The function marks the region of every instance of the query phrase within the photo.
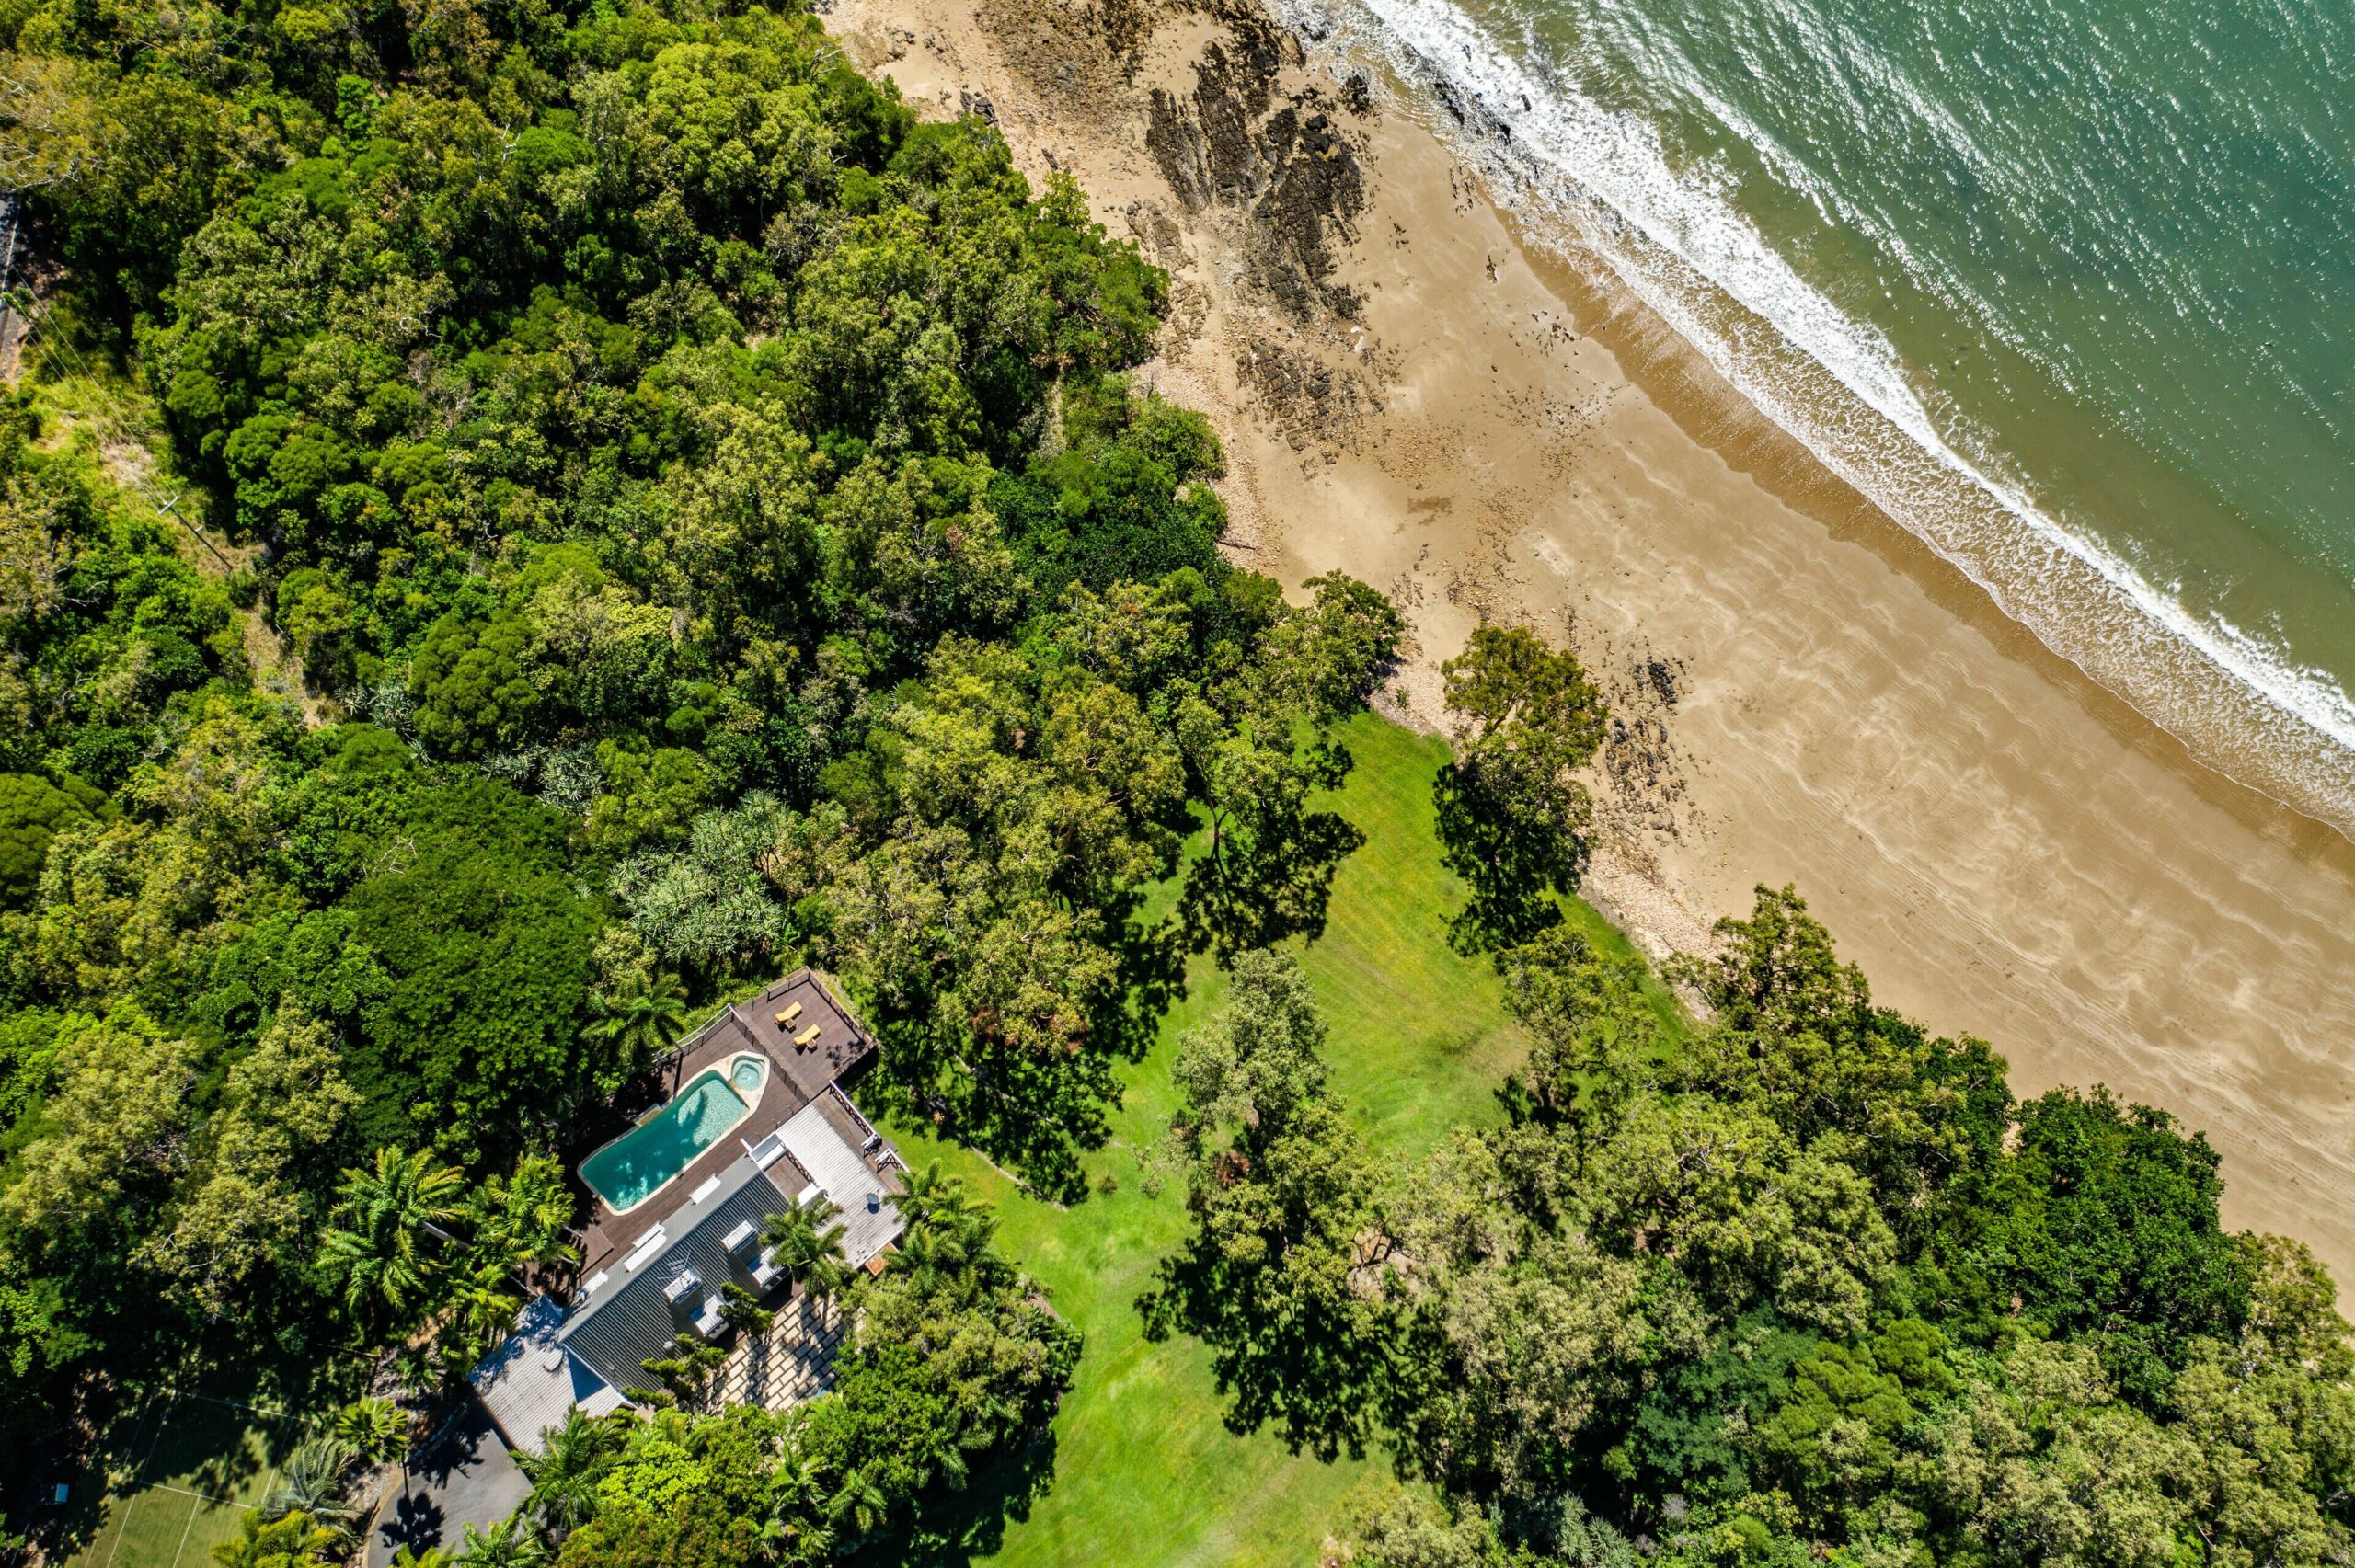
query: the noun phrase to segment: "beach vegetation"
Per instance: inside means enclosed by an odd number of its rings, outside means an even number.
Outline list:
[[[2355,1357],[2326,1274],[2296,1242],[2225,1230],[2216,1153],[2168,1115],[2092,1088],[2016,1097],[2002,1056],[1882,1008],[1794,889],[1765,889],[1700,953],[1655,970],[1576,897],[1594,843],[1584,771],[1611,734],[1602,692],[1574,654],[1520,626],[1483,625],[1442,672],[1453,746],[1368,717],[1407,635],[1384,594],[1339,572],[1286,588],[1230,560],[1212,423],[1143,385],[1169,284],[1060,174],[1035,187],[986,119],[927,120],[847,63],[807,7],[662,1],[158,12],[26,0],[5,8],[9,212],[34,259],[21,377],[0,406],[0,1480],[78,1456],[121,1392],[268,1359],[308,1369],[350,1413],[219,1551],[228,1565],[329,1561],[352,1467],[402,1452],[406,1406],[449,1400],[572,1244],[574,1159],[695,1018],[795,964],[833,973],[880,1047],[863,1096],[926,1162],[903,1184],[907,1232],[879,1273],[841,1266],[833,1212],[797,1205],[765,1239],[844,1343],[827,1396],[781,1413],[717,1398],[718,1352],[694,1340],[648,1361],[637,1408],[556,1428],[515,1517],[469,1537],[469,1559],[607,1568],[970,1558],[1049,1509],[1097,1556],[1184,1528],[1173,1454],[1258,1549],[1300,1555],[1312,1527],[1364,1563],[2328,1563],[2355,1558]],[[756,1336],[775,1320],[729,1295],[724,1321]]]

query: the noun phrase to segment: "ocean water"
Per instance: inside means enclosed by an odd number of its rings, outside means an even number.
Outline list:
[[[1592,249],[1775,420],[1975,580],[2051,647],[2177,736],[2204,761],[2346,831],[2355,828],[2355,6],[2327,0],[1295,0],[1294,17],[1434,89],[1432,112],[1528,224]]]

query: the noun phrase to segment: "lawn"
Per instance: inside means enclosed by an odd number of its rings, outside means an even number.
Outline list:
[[[206,1568],[214,1546],[237,1535],[243,1513],[268,1494],[287,1454],[302,1437],[304,1424],[298,1418],[214,1395],[165,1391],[140,1402],[118,1423],[99,1461],[105,1492],[96,1497],[98,1474],[84,1480],[86,1514],[75,1523],[86,1542],[68,1561],[69,1568]]]
[[[1086,1333],[1086,1355],[1056,1423],[1051,1487],[997,1539],[974,1540],[978,1559],[1016,1568],[1116,1563],[1141,1568],[1315,1563],[1323,1540],[1356,1503],[1392,1483],[1382,1455],[1328,1464],[1289,1452],[1272,1436],[1230,1434],[1204,1348],[1186,1337],[1147,1344],[1133,1305],[1158,1261],[1179,1245],[1187,1228],[1181,1177],[1154,1158],[1176,1103],[1168,1070],[1178,1034],[1217,1006],[1225,988],[1214,966],[1198,959],[1152,1053],[1129,1070],[1110,1143],[1086,1160],[1095,1192],[1068,1211],[1031,1198],[972,1155],[904,1124],[887,1127],[913,1163],[939,1157],[998,1206],[1005,1250],[1051,1289],[1058,1309]],[[1362,715],[1346,732],[1356,766],[1336,806],[1367,838],[1338,875],[1327,932],[1301,953],[1328,1020],[1332,1081],[1381,1150],[1407,1157],[1432,1146],[1454,1125],[1491,1122],[1500,1115],[1492,1091],[1525,1051],[1525,1039],[1503,1012],[1500,984],[1485,961],[1467,960],[1448,948],[1442,918],[1462,903],[1458,883],[1439,864],[1430,786],[1445,744]],[[1624,938],[1583,904],[1569,911],[1596,939],[1625,952]]]
[[[1272,1436],[1231,1434],[1205,1349],[1186,1337],[1147,1344],[1133,1302],[1187,1231],[1181,1175],[1156,1156],[1175,1103],[1168,1070],[1179,1034],[1221,1004],[1225,986],[1214,966],[1198,959],[1150,1054],[1123,1071],[1126,1093],[1108,1145],[1086,1158],[1093,1192],[1069,1210],[1032,1198],[968,1150],[938,1144],[923,1127],[886,1123],[911,1162],[942,1159],[998,1206],[1005,1250],[1051,1289],[1058,1309],[1086,1333],[1086,1352],[1055,1425],[1051,1485],[999,1525],[995,1508],[948,1562],[977,1560],[1018,1568],[1117,1563],[1128,1568],[1315,1563],[1322,1542],[1356,1505],[1393,1484],[1383,1455],[1327,1463],[1289,1452]],[[1438,863],[1430,786],[1444,744],[1363,715],[1346,733],[1357,766],[1334,804],[1367,838],[1338,871],[1327,931],[1300,954],[1328,1019],[1331,1080],[1380,1150],[1405,1158],[1430,1148],[1456,1125],[1493,1122],[1500,1114],[1492,1091],[1526,1049],[1488,965],[1449,949],[1442,917],[1462,903],[1459,885]],[[204,1568],[213,1544],[235,1534],[240,1511],[269,1490],[301,1423],[229,1400],[159,1393],[125,1415],[108,1451],[106,1496],[87,1518],[70,1568]],[[1596,942],[1626,952],[1624,938],[1584,904],[1568,910]]]

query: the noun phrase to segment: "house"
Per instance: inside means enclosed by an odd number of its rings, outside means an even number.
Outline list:
[[[625,1389],[651,1382],[643,1362],[670,1356],[679,1336],[725,1341],[720,1309],[730,1283],[774,1307],[790,1285],[760,1242],[766,1221],[793,1204],[823,1196],[839,1209],[848,1263],[869,1265],[903,1230],[895,1203],[897,1152],[857,1111],[839,1082],[872,1056],[872,1042],[821,978],[804,969],[721,1013],[657,1065],[667,1097],[633,1127],[584,1159],[580,1172],[595,1200],[581,1234],[579,1283],[562,1301],[545,1297],[523,1313],[514,1334],[470,1374],[473,1390],[510,1446],[537,1451],[542,1433],[576,1406],[594,1415],[627,1403]],[[803,1357],[828,1363],[840,1330],[816,1322]],[[813,1364],[793,1390],[823,1386],[825,1366]],[[771,1393],[763,1382],[750,1395],[789,1403],[792,1392]]]

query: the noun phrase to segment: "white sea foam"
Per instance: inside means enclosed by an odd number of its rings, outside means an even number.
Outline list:
[[[2355,836],[2355,702],[2328,672],[2301,666],[2275,643],[2218,617],[2200,617],[2105,544],[2067,527],[2040,509],[2023,486],[1955,450],[1914,394],[1889,341],[1811,288],[1705,177],[1678,176],[1647,122],[1603,109],[1553,72],[1534,74],[1446,0],[1285,0],[1289,18],[1315,37],[1373,51],[1405,78],[1441,87],[1457,117],[1458,146],[1526,222],[1562,224],[1765,414],[1982,588],[2043,642],[2185,742],[2202,761]]]

